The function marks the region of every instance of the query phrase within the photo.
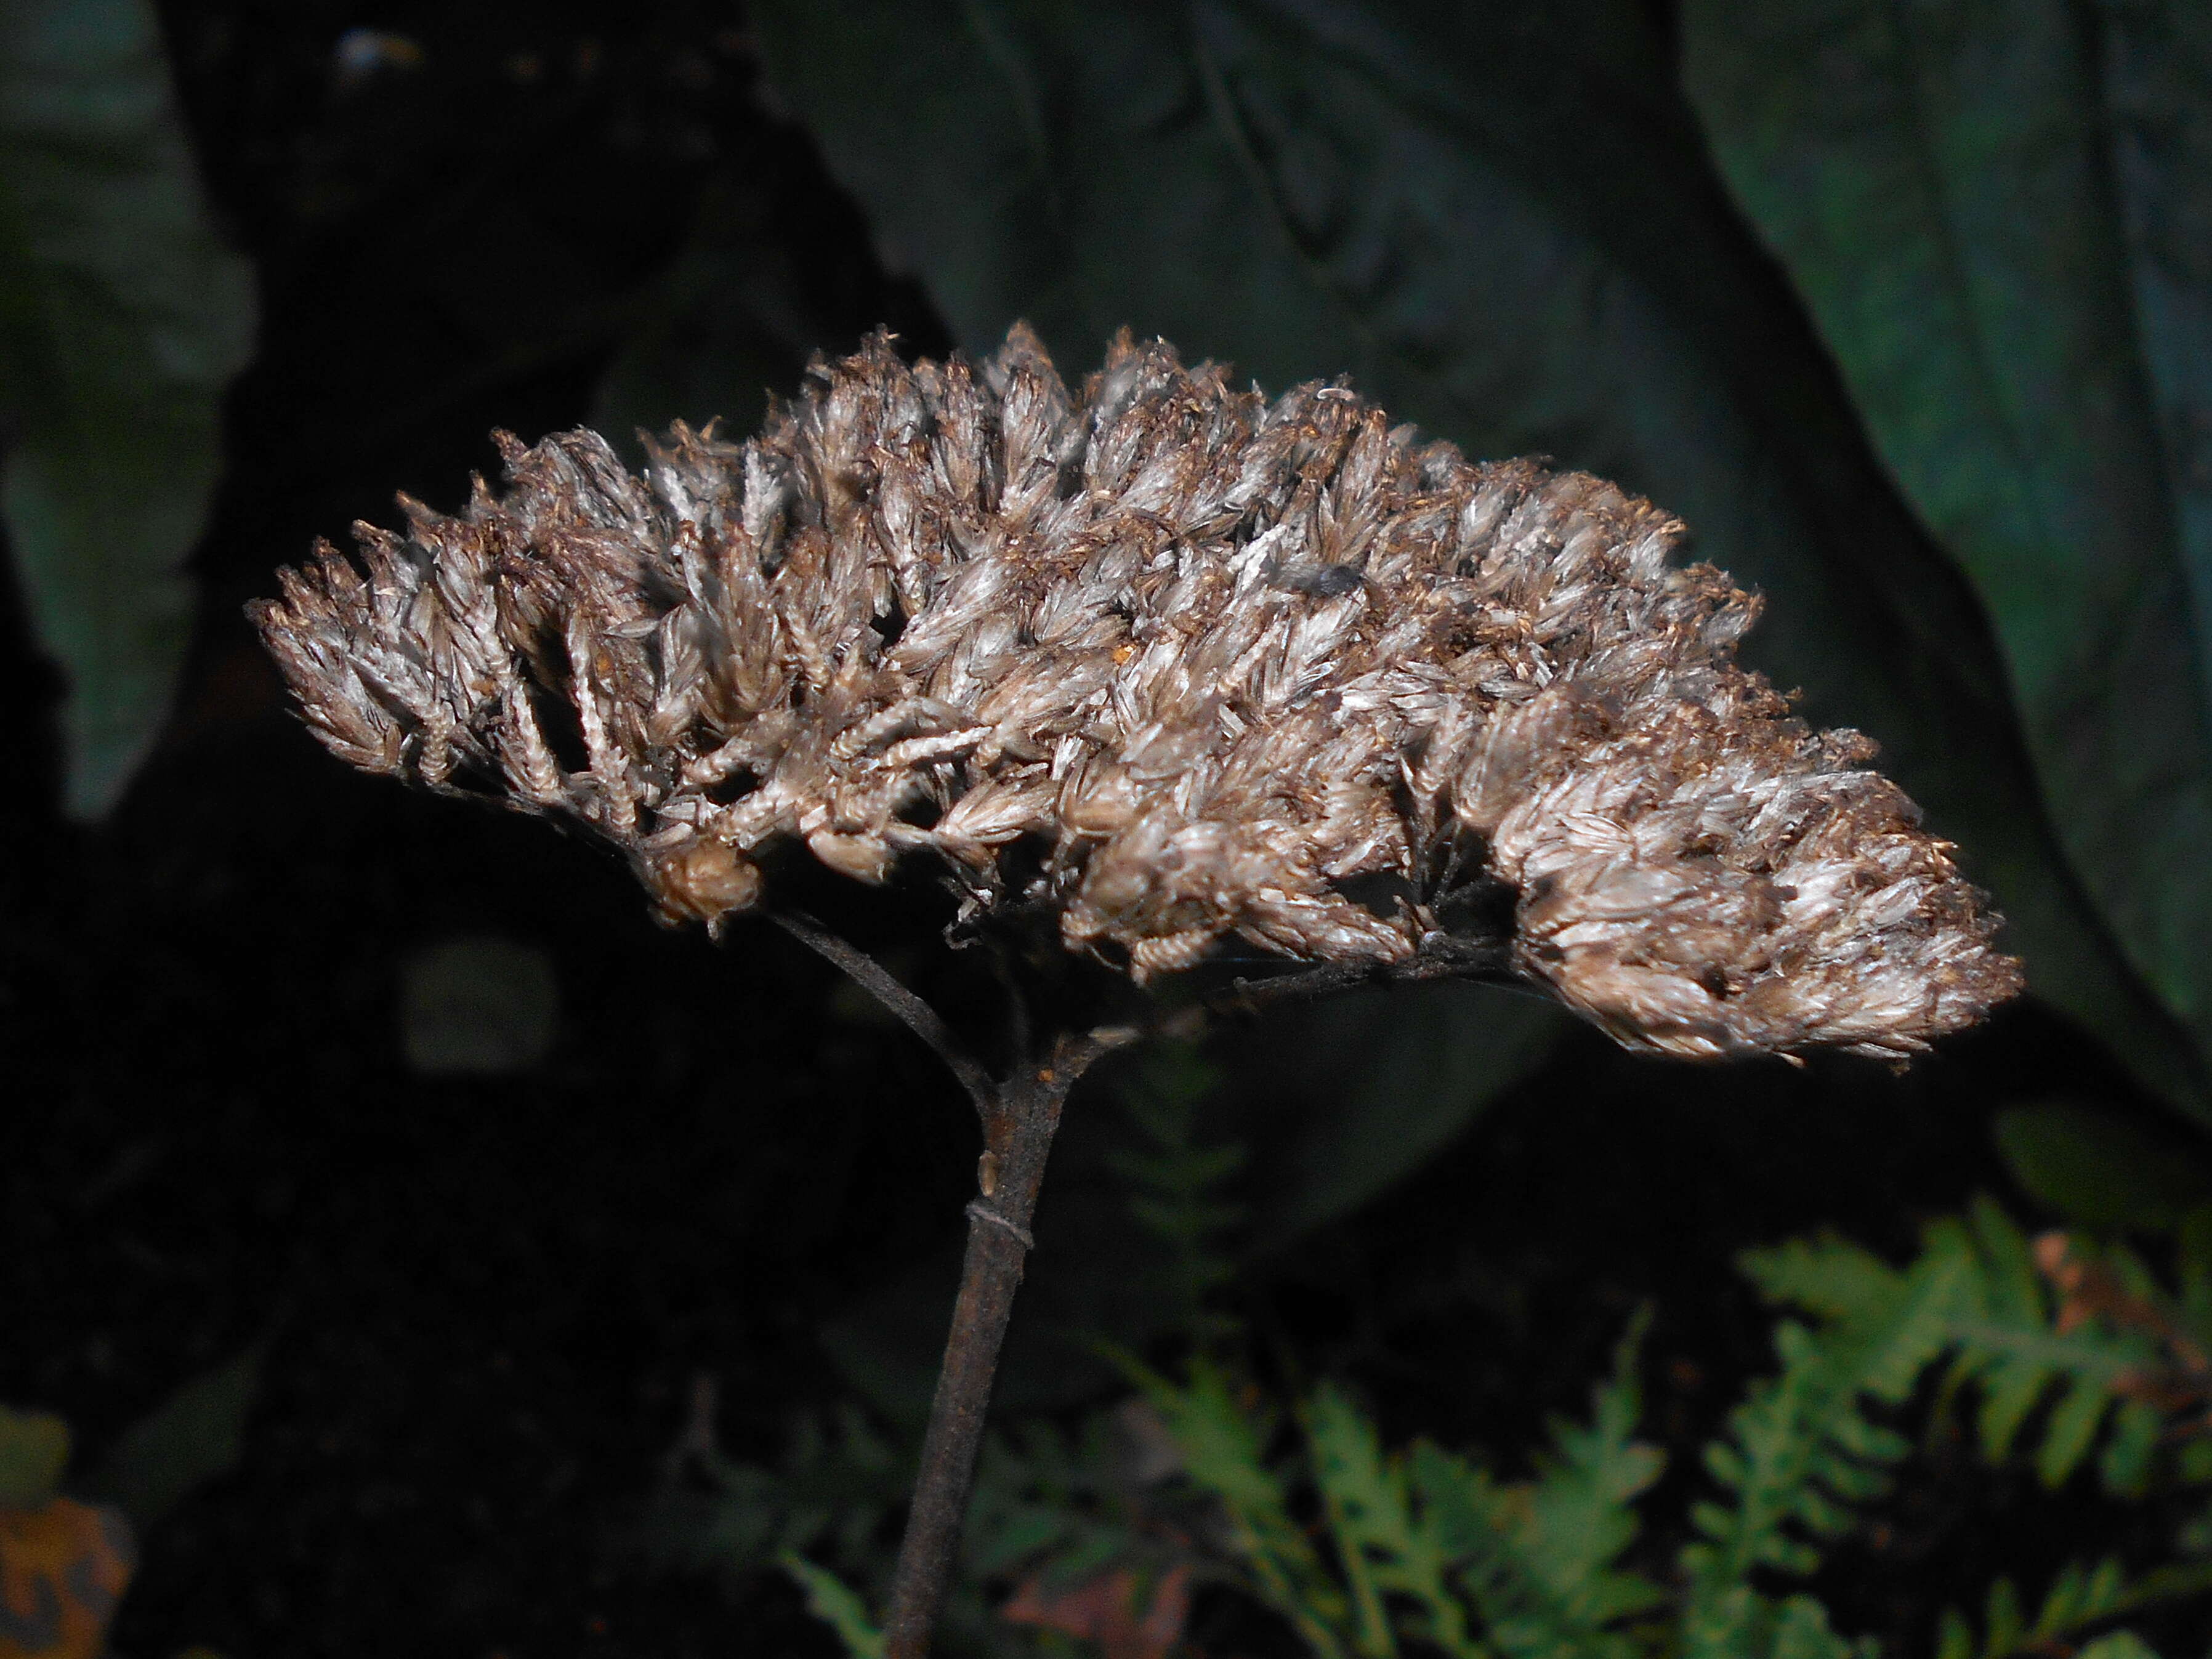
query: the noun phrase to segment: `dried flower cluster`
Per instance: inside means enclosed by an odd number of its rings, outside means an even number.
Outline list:
[[[903,364],[884,340],[811,373],[804,394],[742,446],[677,426],[638,480],[587,430],[503,447],[510,488],[445,518],[402,497],[409,533],[357,528],[366,576],[327,546],[255,614],[319,737],[355,765],[576,818],[626,851],[667,915],[715,921],[760,901],[763,849],[786,840],[869,882],[922,854],[957,877],[972,914],[1020,900],[1055,907],[1066,943],[1151,975],[1187,967],[1229,935],[1307,962],[1405,961],[1472,877],[1512,890],[1519,965],[1629,1045],[1692,1058],[1828,1044],[1894,1055],[1971,1022],[2019,987],[2017,965],[1988,948],[1994,921],[1856,732],[1810,732],[1733,653],[1757,606],[1714,568],[1669,567],[1678,523],[1603,481],[1520,461],[1484,466],[1415,435],[1340,385],[1307,385],[1273,403],[1158,343],[1119,343],[1077,398],[1021,328],[991,362]]]

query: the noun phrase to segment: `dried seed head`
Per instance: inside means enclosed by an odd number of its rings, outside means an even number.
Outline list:
[[[717,921],[761,900],[763,849],[794,840],[836,870],[879,883],[904,859],[933,860],[982,915],[1017,900],[1055,907],[1066,943],[1150,975],[1188,967],[1229,935],[1306,962],[1404,961],[1483,883],[1513,890],[1521,968],[1630,1046],[1693,1058],[1829,1044],[1894,1056],[1972,1022],[2020,987],[2018,966],[1988,946],[1996,922],[1856,732],[1811,732],[1734,653],[1757,606],[1712,568],[1668,564],[1680,525],[1601,480],[1522,461],[1476,465],[1334,384],[1301,386],[1271,404],[1210,364],[1187,370],[1166,344],[1121,340],[1076,398],[1023,327],[989,362],[904,365],[883,337],[838,364],[815,363],[802,395],[742,446],[676,426],[638,479],[588,430],[502,447],[509,487],[446,518],[404,498],[404,536],[358,526],[362,571],[326,545],[253,613],[319,738],[355,765],[580,821],[627,853],[666,916]]]

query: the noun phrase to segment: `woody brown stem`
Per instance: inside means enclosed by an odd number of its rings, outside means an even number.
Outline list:
[[[1141,1036],[1134,1026],[1101,1027],[1082,1036],[1060,1034],[1042,1054],[1026,1053],[1004,1081],[994,1083],[931,1007],[869,957],[807,917],[787,912],[773,917],[778,925],[843,971],[893,1012],[945,1061],[976,1104],[985,1138],[976,1196],[967,1206],[969,1224],[958,1296],[922,1448],[916,1482],[895,1572],[885,1626],[886,1659],[923,1659],[951,1578],[999,1358],[1032,1239],[1030,1230],[1051,1146],[1067,1093],[1096,1059]],[[1016,992],[1012,1027],[1018,1042],[1028,1036],[1024,1005]]]
[[[1113,1043],[1061,1038],[1044,1061],[1026,1060],[1001,1085],[988,1121],[978,1195],[968,1206],[969,1229],[960,1288],[921,1452],[919,1474],[895,1571],[885,1628],[886,1659],[923,1659],[951,1577],[1001,1346],[1032,1240],[1029,1232],[1050,1148],[1068,1091],[1087,1066]]]
[[[1030,1048],[1024,1000],[1014,984],[1012,1034],[1026,1052],[1003,1081],[994,1082],[925,1002],[868,957],[809,919],[786,913],[775,920],[877,997],[947,1062],[977,1105],[985,1138],[976,1196],[968,1206],[969,1228],[958,1294],[921,1450],[919,1471],[895,1571],[884,1629],[886,1659],[923,1659],[951,1580],[1001,1348],[1033,1238],[1030,1231],[1052,1144],[1069,1091],[1097,1058],[1150,1035],[1201,1028],[1208,1018],[1378,982],[1504,975],[1509,958],[1498,941],[1431,939],[1419,955],[1405,963],[1340,965],[1234,984],[1229,990],[1145,1025],[1101,1026],[1080,1036],[1065,1032]]]

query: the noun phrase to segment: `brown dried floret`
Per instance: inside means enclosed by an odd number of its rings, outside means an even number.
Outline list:
[[[1188,967],[1230,936],[1299,961],[1401,963],[1425,949],[1474,881],[1513,890],[1519,966],[1631,1047],[1697,1058],[1827,1044],[1893,1056],[1970,1023],[2019,988],[2018,966],[1988,946],[1996,923],[1855,732],[1811,732],[1734,653],[1757,607],[1714,568],[1668,563],[1681,526],[1602,480],[1520,461],[1480,465],[1415,435],[1340,385],[1305,385],[1272,402],[1158,343],[1121,338],[1077,398],[1020,327],[989,362],[902,364],[885,338],[811,371],[803,393],[744,445],[676,426],[638,479],[588,430],[502,447],[509,487],[446,518],[404,498],[405,536],[357,526],[363,574],[326,545],[253,613],[319,737],[353,764],[580,821],[627,853],[665,915],[716,922],[762,900],[763,849],[794,840],[833,868],[870,882],[924,857],[957,880],[972,916],[1018,902],[1055,908],[1065,942],[1146,976]]]

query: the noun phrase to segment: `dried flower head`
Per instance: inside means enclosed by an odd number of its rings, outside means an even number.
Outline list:
[[[1679,523],[1602,480],[1522,461],[1480,465],[1401,427],[1341,385],[1306,385],[1271,403],[1210,364],[1187,370],[1167,344],[1121,339],[1075,398],[1025,328],[987,363],[902,364],[885,338],[810,373],[805,392],[744,445],[676,426],[637,479],[591,431],[501,444],[510,487],[447,518],[402,496],[408,534],[357,526],[364,574],[326,545],[253,613],[319,737],[355,765],[578,820],[626,852],[666,915],[715,921],[763,898],[762,852],[784,841],[864,881],[924,856],[957,879],[971,916],[1019,902],[1054,907],[1065,942],[1147,975],[1188,967],[1229,935],[1305,962],[1404,962],[1432,942],[1472,884],[1510,890],[1517,964],[1630,1046],[1697,1058],[1824,1044],[1898,1055],[1972,1022],[2019,988],[2018,966],[1988,946],[1996,923],[1855,732],[1811,732],[1734,653],[1758,606],[1713,568],[1669,566]]]

